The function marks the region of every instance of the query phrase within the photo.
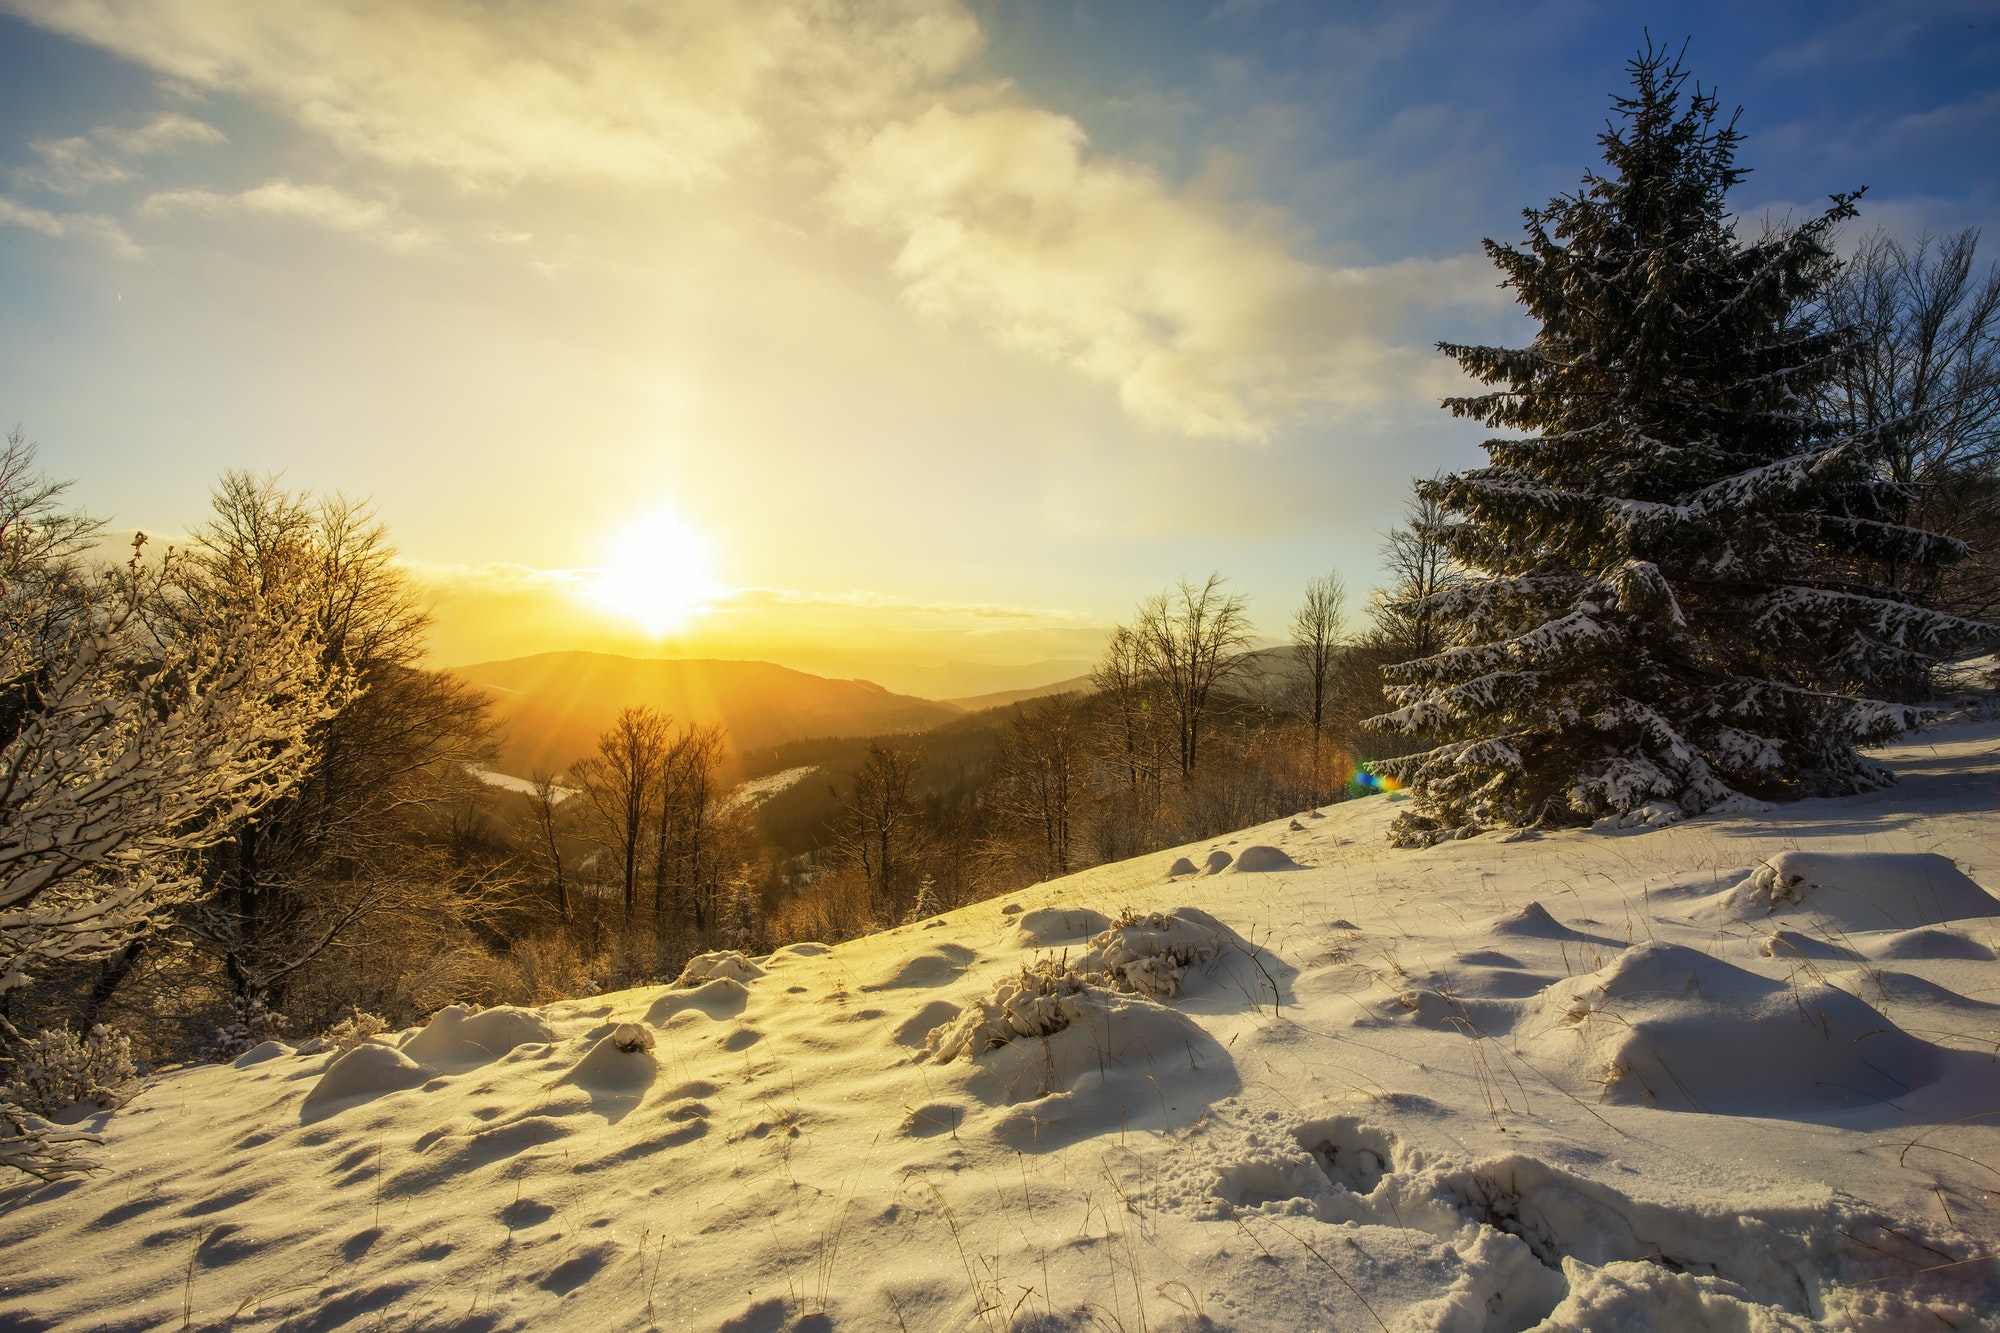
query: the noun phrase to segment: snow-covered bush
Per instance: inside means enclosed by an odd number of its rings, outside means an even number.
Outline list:
[[[1090,939],[1086,952],[1070,966],[1081,975],[1101,975],[1113,989],[1159,998],[1173,998],[1183,993],[1182,969],[1218,960],[1223,954],[1223,942],[1211,931],[1174,913],[1139,913],[1126,908],[1107,930]]]
[[[0,1087],[0,1098],[42,1117],[52,1117],[82,1101],[105,1109],[119,1104],[136,1075],[129,1037],[99,1023],[81,1040],[69,1030],[44,1030],[36,1037],[16,1044],[6,1085]]]
[[[290,1020],[283,1014],[269,1009],[262,996],[243,997],[234,995],[230,1000],[228,1021],[216,1029],[215,1035],[201,1049],[202,1058],[218,1062],[227,1062],[266,1041],[281,1040],[288,1029]]]
[[[691,988],[720,977],[725,977],[741,982],[747,982],[765,975],[764,970],[738,950],[724,950],[700,954],[690,959],[674,983],[677,987]]]
[[[938,1063],[947,1063],[962,1055],[972,1057],[1023,1038],[1047,1037],[1062,1031],[1083,1013],[1082,997],[1090,983],[1061,960],[1044,960],[1023,968],[1018,975],[1003,979],[989,996],[969,1006],[954,1019],[928,1032],[925,1047]]]
[[[346,1018],[329,1027],[321,1036],[322,1047],[342,1054],[386,1030],[390,1025],[379,1015],[355,1010]]]

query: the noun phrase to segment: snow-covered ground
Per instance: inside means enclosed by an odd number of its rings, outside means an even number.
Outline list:
[[[1392,802],[1377,798],[1075,876],[847,946],[795,946],[752,964],[711,958],[683,985],[524,1010],[444,1011],[427,1029],[335,1059],[263,1048],[240,1063],[159,1075],[125,1108],[100,1115],[102,1174],[0,1200],[0,1326],[11,1328],[774,1329],[1715,1329],[1996,1327],[2000,1190],[2000,725],[1939,730],[1888,752],[1905,781],[1890,792],[1648,830],[1477,839],[1414,853],[1384,847]]]
[[[726,815],[746,807],[752,810],[787,790],[818,770],[817,765],[805,765],[791,768],[738,784],[722,800],[716,813]]]

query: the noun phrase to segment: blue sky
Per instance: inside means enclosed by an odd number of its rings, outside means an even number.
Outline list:
[[[2000,5],[1037,4],[909,0],[866,4],[516,5],[4,0],[0,17],[0,417],[19,422],[94,512],[169,533],[194,521],[221,469],[280,471],[290,485],[370,496],[438,602],[440,659],[467,660],[571,643],[644,651],[760,654],[918,687],[953,660],[1019,667],[1086,656],[1105,625],[1170,578],[1222,569],[1275,632],[1307,577],[1334,565],[1361,589],[1410,476],[1477,461],[1476,434],[1435,409],[1454,376],[1430,342],[1526,336],[1477,252],[1481,236],[1514,236],[1521,208],[1575,186],[1641,33],[1688,48],[1689,67],[1745,115],[1745,214],[1816,209],[1831,191],[1868,186],[1863,223],[1909,234],[1993,223],[2000,102]],[[687,577],[621,580],[621,596],[687,604],[685,615],[624,615],[587,591],[598,570],[668,548]]]

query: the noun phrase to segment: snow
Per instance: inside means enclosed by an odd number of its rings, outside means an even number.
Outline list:
[[[718,814],[727,814],[746,808],[754,810],[819,770],[817,765],[805,765],[787,769],[759,778],[740,783],[725,796],[718,808]]]
[[[478,763],[468,763],[464,765],[466,772],[488,785],[521,795],[535,795],[539,789],[533,781],[497,771]],[[578,794],[580,789],[558,784],[550,788],[551,804],[556,805]]]
[[[1917,927],[1948,920],[2000,916],[2000,904],[1947,858],[1932,853],[1847,853],[1789,850],[1778,854],[1714,902],[1717,913],[1735,919],[1802,915],[1847,930]]]
[[[1999,722],[1954,725],[1879,753],[1904,779],[1885,791],[1604,833],[1578,829],[1392,851],[1383,836],[1397,803],[1372,798],[1206,842],[1099,868],[857,942],[705,956],[676,984],[527,1009],[443,1009],[422,1030],[364,1040],[342,1055],[271,1043],[239,1061],[156,1074],[127,1104],[87,1115],[102,1173],[0,1195],[0,1328],[519,1329],[1511,1330],[1996,1328],[2000,1293],[2000,1121]]]

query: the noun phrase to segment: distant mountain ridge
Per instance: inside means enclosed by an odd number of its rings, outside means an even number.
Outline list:
[[[957,704],[897,694],[864,680],[833,680],[765,662],[718,659],[640,659],[575,650],[455,667],[453,673],[484,690],[492,701],[494,719],[501,724],[496,771],[526,778],[539,769],[562,771],[594,749],[596,739],[624,707],[644,705],[683,721],[724,725],[732,751],[763,749],[808,738],[858,736],[925,730],[965,713]]]
[[[1088,691],[1092,688],[1091,676],[1086,674],[1031,688],[1001,691],[966,697],[954,698],[945,701],[969,713],[1064,693]]]

